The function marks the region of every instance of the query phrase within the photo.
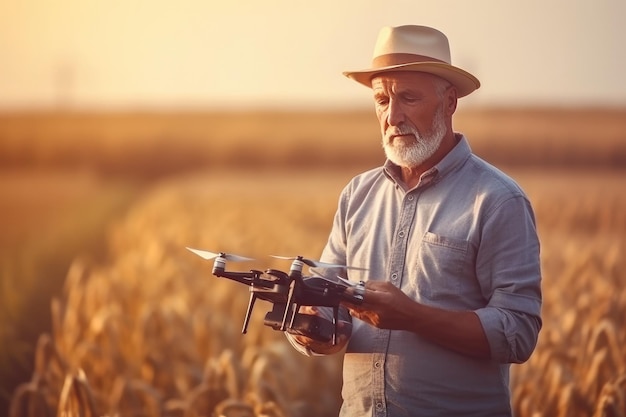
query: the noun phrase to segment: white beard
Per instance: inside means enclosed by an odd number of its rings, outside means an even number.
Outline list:
[[[401,125],[400,127],[390,127],[383,135],[383,146],[387,159],[399,166],[412,168],[421,165],[433,155],[438,150],[447,131],[443,114],[443,109],[441,106],[437,111],[434,117],[430,133],[422,135],[412,126]],[[391,142],[390,137],[397,134],[406,135],[411,135],[414,137],[409,139],[396,137]]]

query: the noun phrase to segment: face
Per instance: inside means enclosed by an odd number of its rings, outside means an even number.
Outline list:
[[[382,144],[388,159],[397,165],[410,168],[418,167],[437,156],[438,152],[445,154],[448,143],[443,147],[444,140],[451,141],[453,137],[451,129],[451,116],[456,107],[456,94],[446,81],[430,74],[415,72],[393,72],[378,75],[372,79],[372,88],[375,101],[376,113],[382,130]]]

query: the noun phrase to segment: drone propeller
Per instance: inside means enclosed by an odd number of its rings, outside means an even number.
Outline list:
[[[352,287],[356,287],[362,285],[364,285],[364,282],[362,281],[358,283],[353,281],[351,281],[342,277],[337,275],[338,276],[335,276],[336,281],[331,278],[326,277],[322,276],[315,276],[315,278],[318,278],[328,282],[332,284],[345,286],[343,287],[347,288]]]
[[[275,255],[271,255],[271,257],[279,259],[290,260],[298,260],[302,262],[311,267],[330,268],[343,268],[357,270],[361,270],[366,271],[366,268],[355,267],[337,264],[326,263],[324,262],[307,259],[300,256],[294,257],[279,256]]]
[[[185,248],[204,259],[209,260],[220,257],[226,260],[238,262],[249,261],[253,260],[253,258],[249,258],[237,255],[222,253],[215,253],[207,251],[195,249],[188,247]]]
[[[336,278],[348,286],[351,287],[358,285],[358,284],[352,281],[350,281],[342,277],[338,276],[336,276]]]

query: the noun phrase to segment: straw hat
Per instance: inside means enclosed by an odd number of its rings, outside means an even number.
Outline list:
[[[452,65],[448,40],[444,34],[437,30],[429,27],[412,25],[394,27],[383,27],[379,33],[375,47],[372,62],[372,68],[363,70],[342,72],[344,75],[364,85],[371,87],[371,80],[374,75],[384,72],[395,71],[414,71],[430,73],[445,79],[457,87],[459,97],[466,96],[481,86],[479,80],[470,73]]]

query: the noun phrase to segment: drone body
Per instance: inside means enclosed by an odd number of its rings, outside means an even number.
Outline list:
[[[320,341],[336,343],[338,328],[338,312],[340,303],[345,300],[357,304],[363,301],[363,282],[356,284],[340,278],[336,281],[321,277],[303,277],[302,272],[304,265],[315,267],[363,269],[314,261],[299,256],[292,258],[274,256],[275,258],[293,260],[289,273],[274,269],[261,270],[252,270],[244,272],[226,270],[226,260],[245,261],[253,259],[222,253],[215,253],[188,248],[187,249],[206,260],[214,259],[213,275],[230,279],[249,286],[250,297],[243,325],[242,333],[246,333],[252,311],[258,298],[274,304],[272,310],[266,314],[264,324],[278,330],[309,337]],[[334,308],[332,322],[317,316],[298,313],[301,306],[317,306]],[[349,287],[354,287],[354,291],[346,291]]]

